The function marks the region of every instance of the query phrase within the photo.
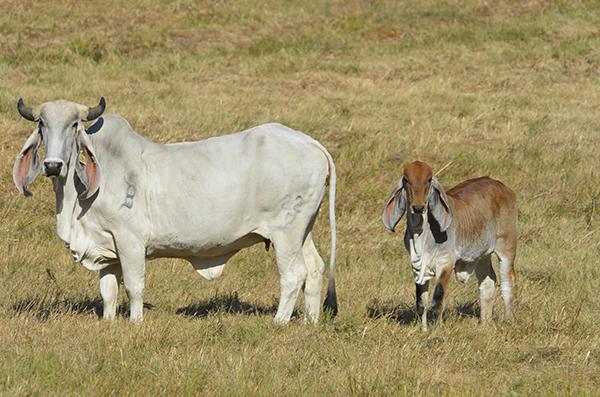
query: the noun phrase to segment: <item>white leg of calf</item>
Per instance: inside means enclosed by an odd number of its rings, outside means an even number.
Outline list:
[[[307,270],[304,292],[305,308],[305,315],[304,319],[305,323],[318,323],[319,319],[321,303],[321,292],[323,281],[323,274],[325,269],[325,265],[316,248],[312,239],[312,235],[310,233],[304,243],[303,250],[304,259]]]
[[[479,283],[480,302],[481,310],[480,318],[482,324],[486,324],[492,320],[493,312],[493,305],[495,289],[495,281],[489,277],[487,277]]]
[[[115,319],[118,298],[119,286],[121,275],[120,265],[111,265],[104,269],[100,270],[100,291],[103,301],[103,319],[107,320],[111,320]]]
[[[495,292],[496,276],[491,263],[491,256],[481,260],[476,267],[476,273],[479,287],[480,303],[480,320],[482,324],[488,323],[492,320],[494,299]]]
[[[514,284],[514,274],[513,270],[512,263],[509,259],[503,256],[498,255],[500,260],[500,270],[501,290],[504,303],[505,311],[505,318],[510,321],[513,317],[512,305]]]

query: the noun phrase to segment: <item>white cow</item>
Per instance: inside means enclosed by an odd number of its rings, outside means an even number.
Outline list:
[[[149,141],[136,133],[124,118],[114,115],[98,118],[106,108],[104,98],[93,108],[62,100],[44,103],[35,111],[18,101],[18,110],[23,117],[37,124],[17,158],[13,172],[13,179],[18,189],[27,196],[31,195],[27,188],[41,170],[36,153],[41,144],[45,144],[46,156],[43,162],[43,173],[52,178],[56,198],[57,232],[75,259],[89,269],[100,272],[100,289],[104,306],[104,319],[115,318],[119,284],[122,279],[130,301],[130,320],[143,320],[143,295],[146,259],[170,257],[187,259],[204,278],[211,280],[221,275],[225,264],[237,251],[258,243],[273,243],[280,276],[281,296],[275,322],[288,323],[300,290],[304,285],[306,321],[318,322],[324,264],[315,247],[311,232],[329,181],[329,213],[332,242],[328,291],[324,306],[335,314],[337,310],[334,274],[336,232],[334,211],[336,174],[332,157],[322,145],[307,135],[278,124],[266,124],[238,133],[195,142],[160,144]],[[96,123],[86,131],[82,122],[97,119]]]

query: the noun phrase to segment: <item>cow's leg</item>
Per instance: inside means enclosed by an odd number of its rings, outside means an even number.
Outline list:
[[[453,270],[453,265],[445,265],[436,275],[436,284],[433,296],[432,309],[434,313],[436,320],[435,319],[437,326],[443,322],[443,313],[445,308],[447,293],[448,295],[448,287],[449,283]]]
[[[514,266],[514,262],[516,254],[516,241],[512,241],[501,239],[497,240],[497,246],[495,252],[500,260],[500,277],[501,289],[505,310],[505,318],[508,320],[512,320],[513,316],[512,303],[514,292],[515,277]]]
[[[307,270],[304,292],[305,308],[305,322],[317,323],[319,319],[321,292],[325,265],[314,244],[312,237],[312,233],[309,233],[303,245],[303,251],[304,259]]]
[[[306,279],[307,271],[303,254],[303,245],[302,238],[291,235],[280,234],[272,238],[275,249],[276,260],[280,276],[280,299],[277,312],[274,321],[280,324],[285,324],[290,320],[298,295],[303,283]]]
[[[421,316],[422,328],[423,333],[428,331],[427,322],[427,313],[429,309],[429,294],[428,290],[429,282],[427,281],[424,285],[415,284],[416,288],[416,309],[419,316]]]
[[[141,322],[143,319],[143,293],[145,278],[145,255],[144,250],[139,247],[132,249],[119,249],[118,253],[120,258],[123,277],[124,286],[130,302],[130,322]]]
[[[116,316],[116,312],[119,289],[119,285],[122,276],[120,264],[114,264],[100,270],[100,291],[103,301],[103,319],[108,320],[113,320]]]
[[[493,313],[493,307],[495,290],[496,276],[492,266],[491,255],[489,255],[479,260],[475,270],[478,281],[480,298],[480,320],[483,325],[491,321]]]

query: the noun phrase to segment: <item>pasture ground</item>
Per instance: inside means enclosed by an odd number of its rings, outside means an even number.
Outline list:
[[[0,3],[0,350],[0,394],[9,395],[391,395],[597,395],[600,391],[600,221],[600,4],[596,1],[285,1],[255,1],[109,0],[103,2],[4,0]],[[155,260],[147,266],[145,323],[131,326],[123,313],[115,323],[99,321],[95,310],[99,303],[98,276],[73,263],[55,234],[54,201],[50,182],[41,177],[32,185],[33,199],[19,197],[10,177],[14,159],[33,126],[19,116],[14,105],[21,95],[31,106],[59,97],[94,106],[101,94],[107,98],[108,112],[124,115],[138,132],[158,142],[201,139],[275,121],[306,132],[324,144],[334,156],[338,172],[338,249],[337,274],[340,315],[315,326],[303,326],[301,298],[296,319],[284,328],[272,324],[279,289],[273,254],[258,245],[232,258],[222,278],[210,283],[200,278],[187,263],[177,260]],[[500,297],[494,324],[485,328],[478,324],[477,283],[451,284],[446,324],[423,335],[413,312],[414,289],[400,234],[387,234],[380,220],[380,212],[406,161],[421,159],[444,171],[438,176],[446,187],[480,174],[499,178],[518,192],[520,231],[517,265],[516,322],[503,323]],[[322,211],[314,236],[326,261],[329,255],[329,231],[326,211]]]

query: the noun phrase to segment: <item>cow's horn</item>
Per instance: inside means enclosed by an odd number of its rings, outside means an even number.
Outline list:
[[[106,103],[104,97],[101,97],[98,106],[97,106],[93,108],[88,108],[88,112],[87,115],[84,120],[86,121],[90,121],[95,119],[99,117],[104,112],[106,105]]]
[[[28,120],[33,122],[37,121],[37,117],[34,116],[32,108],[28,107],[26,107],[22,98],[20,98],[17,103],[17,107],[19,112],[21,116]]]

